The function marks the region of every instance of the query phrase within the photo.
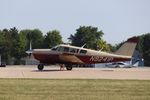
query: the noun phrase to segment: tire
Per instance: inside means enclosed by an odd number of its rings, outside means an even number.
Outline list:
[[[66,69],[68,70],[72,70],[72,65],[66,65]]]
[[[37,67],[39,71],[42,71],[44,69],[44,65],[43,64],[39,64]]]

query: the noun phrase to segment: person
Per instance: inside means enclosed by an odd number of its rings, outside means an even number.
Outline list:
[[[64,64],[60,64],[60,70],[64,70]]]

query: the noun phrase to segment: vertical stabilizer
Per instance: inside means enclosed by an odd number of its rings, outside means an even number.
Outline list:
[[[114,53],[118,55],[132,56],[134,51],[139,39],[137,38],[139,37],[131,37],[133,38],[129,38],[118,50]]]

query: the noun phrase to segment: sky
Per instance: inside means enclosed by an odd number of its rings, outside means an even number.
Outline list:
[[[32,29],[37,28],[41,30],[45,35],[47,31],[55,30],[59,30],[64,42],[68,42],[68,37],[72,34],[76,33],[76,29],[77,29],[81,26],[89,26],[98,27],[99,31],[101,31],[102,30],[104,34],[102,38],[113,45],[121,42],[126,40],[129,37],[141,35],[145,33],[150,33],[150,0],[0,0],[0,29],[16,27],[18,30],[27,29]]]

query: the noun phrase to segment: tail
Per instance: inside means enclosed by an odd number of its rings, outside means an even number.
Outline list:
[[[136,47],[137,43],[138,43],[139,39],[138,37],[131,37],[133,38],[129,38],[119,49],[115,52],[115,54],[120,55],[128,56],[132,56]]]

